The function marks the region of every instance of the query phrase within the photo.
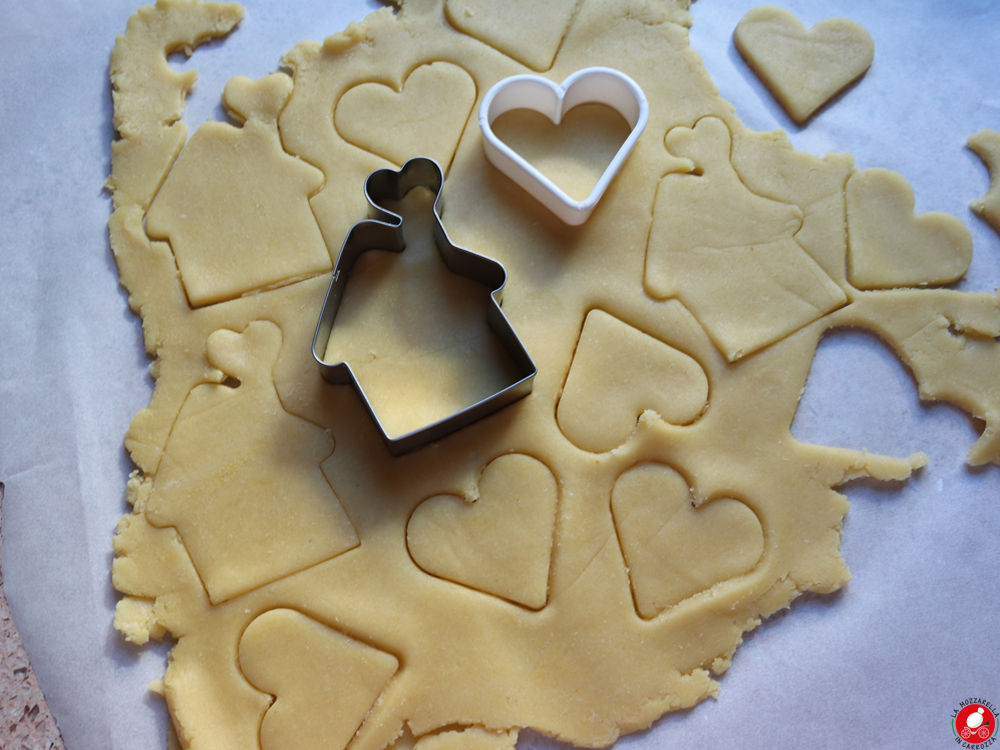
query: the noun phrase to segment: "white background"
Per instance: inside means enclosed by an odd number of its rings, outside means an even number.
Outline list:
[[[163,748],[166,709],[145,687],[163,674],[166,646],[132,648],[110,627],[116,597],[109,580],[113,524],[126,509],[123,485],[132,466],[121,444],[132,415],[148,403],[151,387],[138,319],[129,311],[106,236],[111,200],[103,191],[114,133],[107,70],[111,47],[136,4],[126,1],[0,0],[0,480],[5,483],[2,559],[6,596],[69,750]],[[932,464],[905,484],[852,483],[845,488],[853,504],[844,527],[843,553],[855,577],[839,594],[806,597],[747,637],[722,681],[721,698],[660,720],[652,730],[621,740],[622,748],[947,747],[954,742],[948,719],[961,700],[973,698],[1000,702],[1000,554],[1000,468],[964,468],[962,457],[979,433],[973,421],[951,405],[920,405],[912,378],[886,347],[870,336],[847,331],[831,334],[821,345],[793,431],[801,440],[905,456],[922,449]],[[963,143],[984,126],[1000,130],[1000,5],[992,0],[840,0],[783,2],[808,25],[838,14],[860,21],[875,39],[875,62],[865,77],[802,128],[793,124],[744,64],[730,40],[735,24],[755,3],[743,0],[697,0],[691,39],[719,87],[749,128],[788,130],[795,147],[815,153],[851,151],[860,167],[886,167],[902,173],[915,188],[918,211],[942,210],[962,218],[974,235],[975,257],[962,291],[992,291],[1000,282],[1000,238],[967,208],[988,186],[987,170]],[[277,67],[281,53],[301,39],[322,39],[376,7],[373,2],[247,0],[247,18],[227,41],[208,45],[178,67],[196,67],[201,74],[185,118],[192,129],[208,118],[222,118],[218,97],[229,75],[263,76]],[[525,731],[522,748],[558,745]]]

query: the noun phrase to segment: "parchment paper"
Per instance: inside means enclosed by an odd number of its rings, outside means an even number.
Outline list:
[[[136,4],[123,0],[86,4],[69,0],[0,3],[0,409],[0,480],[6,484],[2,561],[10,607],[69,750],[164,748],[166,708],[145,686],[162,675],[167,645],[133,648],[111,626],[116,596],[109,583],[114,523],[125,510],[124,483],[132,466],[121,444],[131,416],[148,403],[151,387],[138,319],[129,310],[106,239],[110,200],[102,190],[113,134],[107,67],[111,47]],[[966,469],[962,458],[982,427],[950,405],[919,405],[913,380],[888,349],[869,335],[839,331],[823,341],[792,432],[801,440],[905,456],[922,449],[932,463],[908,482],[890,485],[856,481],[845,488],[853,504],[844,526],[843,552],[855,579],[835,596],[803,598],[749,636],[722,682],[721,698],[663,719],[650,730],[621,740],[625,748],[943,747],[954,742],[949,719],[961,701],[972,698],[1000,702],[1000,612],[996,582],[1000,568],[1000,468]],[[1000,6],[991,0],[934,1],[788,0],[783,3],[808,25],[840,14],[861,22],[875,38],[876,60],[867,75],[802,128],[793,124],[743,62],[731,41],[732,30],[753,1],[697,0],[691,38],[718,86],[749,128],[788,130],[796,147],[815,153],[851,151],[860,167],[882,166],[901,172],[915,188],[918,211],[943,210],[963,219],[974,235],[975,257],[962,291],[992,291],[1000,282],[1000,238],[966,206],[988,188],[987,171],[963,143],[982,127],[1000,128]],[[223,118],[218,98],[229,75],[261,76],[277,68],[281,53],[302,39],[321,39],[375,8],[372,2],[246,0],[247,18],[228,40],[207,46],[176,65],[201,71],[185,117],[192,130],[207,118]],[[521,747],[557,746],[536,734],[524,731]]]

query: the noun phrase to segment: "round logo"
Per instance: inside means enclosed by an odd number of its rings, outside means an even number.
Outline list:
[[[987,702],[964,701],[953,718],[953,730],[958,737],[970,746],[976,746],[982,743],[994,744],[990,741],[996,731],[996,717],[993,706]]]

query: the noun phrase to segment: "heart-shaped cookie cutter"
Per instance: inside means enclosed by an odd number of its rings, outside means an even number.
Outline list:
[[[488,91],[480,107],[479,121],[483,136],[484,150],[488,160],[569,225],[578,225],[587,221],[602,196],[629,156],[648,121],[649,105],[644,92],[630,77],[617,70],[604,67],[591,67],[578,70],[559,84],[537,75],[517,75],[501,80]],[[631,132],[586,200],[578,201],[573,199],[494,134],[492,124],[501,114],[514,109],[531,109],[547,116],[555,125],[559,125],[565,113],[579,105],[589,103],[603,104],[617,110],[631,126]]]
[[[312,346],[313,357],[320,366],[323,378],[330,383],[352,385],[375,424],[389,452],[398,456],[440,439],[513,403],[530,393],[537,368],[499,305],[507,278],[506,270],[499,262],[456,245],[451,240],[441,220],[441,194],[444,178],[441,168],[432,158],[418,157],[406,162],[400,170],[380,169],[370,174],[363,188],[369,205],[369,218],[354,225],[346,237],[334,268],[331,283],[321,311]],[[348,278],[357,259],[364,252],[375,249],[400,253],[405,250],[402,217],[382,207],[379,202],[402,199],[411,189],[423,186],[435,191],[433,236],[441,258],[452,272],[481,283],[490,290],[490,301],[486,309],[487,323],[508,353],[519,375],[518,380],[498,392],[447,417],[398,437],[390,437],[348,362],[330,362],[325,360],[326,350]]]

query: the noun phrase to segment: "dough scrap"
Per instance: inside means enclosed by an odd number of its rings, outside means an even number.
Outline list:
[[[787,112],[797,122],[802,123],[838,93],[864,74],[870,66],[874,57],[874,44],[868,32],[858,23],[846,18],[829,18],[806,30],[799,19],[791,12],[775,6],[766,5],[756,7],[747,12],[736,27],[733,39],[738,50]]]
[[[983,198],[972,201],[969,205],[982,216],[1000,233],[1000,133],[990,129],[984,129],[969,137],[967,146],[976,153],[987,166],[990,176],[990,187],[987,193]]]
[[[888,342],[913,371],[923,398],[949,400],[987,423],[968,461],[1000,463],[1000,296],[939,289],[861,290],[847,282],[846,184],[854,168],[849,156],[816,157],[795,152],[783,136],[745,131],[688,46],[685,0],[580,0],[569,15],[532,15],[539,38],[548,40],[553,81],[587,65],[610,65],[635,78],[650,99],[650,124],[588,223],[568,228],[487,164],[471,108],[444,186],[444,222],[456,243],[498,259],[510,273],[503,308],[540,369],[531,396],[435,444],[396,459],[389,456],[354,392],[322,381],[309,347],[329,276],[293,277],[199,307],[189,302],[171,243],[151,239],[143,225],[151,202],[185,141],[179,108],[192,77],[170,72],[165,52],[229,32],[241,15],[234,5],[164,0],[136,14],[112,54],[118,140],[113,151],[111,242],[132,306],[140,315],[157,385],[151,403],[133,421],[125,441],[138,468],[128,490],[132,507],[115,536],[114,586],[124,594],[117,624],[136,642],[168,632],[175,640],[162,689],[182,747],[206,750],[276,747],[306,727],[335,726],[335,750],[511,744],[524,726],[581,746],[600,746],[713,695],[743,634],[805,592],[834,592],[850,578],[839,548],[847,501],[833,489],[855,476],[901,481],[925,461],[798,443],[789,431],[817,344],[832,326],[864,326]],[[294,221],[318,228],[332,250],[368,209],[359,186],[386,159],[341,137],[333,121],[343,96],[378,96],[369,84],[402,83],[412,71],[442,62],[462,68],[480,96],[505,76],[528,72],[515,53],[521,32],[486,45],[484,33],[463,31],[453,0],[406,0],[318,43],[302,42],[284,57],[294,86],[275,123],[284,155],[326,180]],[[568,439],[563,422],[594,386],[571,387],[574,369],[594,360],[589,316],[603,317],[630,355],[683,363],[679,416],[633,392],[620,394],[629,410],[592,452]],[[195,538],[216,555],[231,530],[245,558],[264,557],[252,537],[283,533],[275,518],[325,511],[334,547],[280,570],[266,562],[216,587]],[[256,504],[268,517],[260,527],[233,522],[188,529],[201,489],[215,486],[229,501]],[[544,501],[545,513],[508,514],[477,536],[475,519],[520,482]],[[290,665],[270,637],[303,632],[281,644],[292,652],[307,642],[355,672],[339,681],[308,659],[290,681]],[[226,101],[249,125],[269,101],[265,83],[235,83]],[[262,428],[280,430],[250,453],[274,471],[226,472],[234,463],[212,458],[260,436]],[[352,701],[305,707],[293,726],[283,707],[351,685]],[[362,307],[414,290],[381,269]],[[442,358],[487,347],[476,333],[455,334],[449,323]],[[416,120],[410,138],[421,150],[439,142],[434,125]],[[669,543],[683,527],[703,543],[679,559]],[[522,536],[534,541],[526,570],[509,566]],[[729,277],[705,274],[690,260],[715,255]],[[473,353],[453,370],[474,380],[484,359]],[[421,389],[400,388],[389,397],[423,408]],[[383,321],[405,328],[409,322],[384,301]],[[398,357],[406,357],[390,326],[379,325]],[[427,242],[418,231],[401,259]],[[179,455],[201,475],[176,471]],[[442,538],[463,554],[445,559]],[[206,199],[217,208],[227,197],[223,191]],[[285,506],[266,502],[286,489]]]
[[[849,247],[849,280],[857,289],[881,289],[908,286],[938,285],[955,281],[964,276],[971,262],[973,249],[971,234],[959,219],[939,211],[914,216],[915,199],[912,189],[902,176],[887,169],[873,168],[857,172],[848,180],[846,192]]]
[[[112,192],[115,208],[136,204],[147,209],[187,138],[187,126],[181,119],[186,96],[196,78],[196,71],[177,72],[166,62],[166,54],[180,50],[189,54],[202,43],[229,33],[244,16],[243,8],[234,2],[216,2],[191,5],[183,0],[162,0],[154,6],[143,6],[129,19],[126,33],[118,36],[111,56],[110,73],[114,106],[113,123],[120,137],[112,143],[112,172],[106,185]],[[138,90],[144,91],[142,96],[129,95]]]
[[[461,730],[452,730],[426,736],[417,743],[415,750],[514,750],[518,734],[518,730],[500,731],[491,731],[478,727],[469,727]]]

